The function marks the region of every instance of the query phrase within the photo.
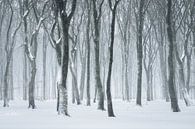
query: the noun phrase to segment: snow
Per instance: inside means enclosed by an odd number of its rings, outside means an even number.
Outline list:
[[[116,117],[114,118],[108,118],[106,111],[97,110],[97,105],[92,103],[92,106],[87,106],[84,104],[78,106],[74,105],[69,102],[69,112],[72,117],[68,117],[61,115],[57,115],[56,108],[56,101],[52,100],[48,101],[36,101],[37,109],[27,109],[27,101],[11,101],[9,108],[0,107],[0,129],[195,129],[195,106],[186,107],[183,101],[180,102],[181,113],[173,113],[170,109],[170,104],[160,100],[152,102],[143,102],[143,107],[136,106],[134,101],[129,103],[130,102],[124,102],[120,100],[114,100],[113,104]],[[3,103],[1,100],[0,102],[1,106]]]

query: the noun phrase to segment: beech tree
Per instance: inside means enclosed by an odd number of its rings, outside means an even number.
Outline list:
[[[94,28],[94,36],[95,52],[95,81],[96,81],[95,83],[96,87],[98,90],[99,101],[98,105],[98,109],[103,110],[104,110],[104,97],[103,88],[100,76],[100,71],[99,54],[99,50],[100,34],[100,30],[101,28],[100,23],[102,12],[102,8],[104,1],[105,0],[101,0],[99,1],[93,0],[92,2],[93,8],[93,12]]]
[[[167,28],[167,32],[169,44],[169,54],[168,59],[169,75],[168,80],[169,88],[169,92],[171,101],[171,105],[173,112],[179,112],[180,110],[178,104],[178,102],[175,89],[174,78],[174,50],[173,37],[172,33],[173,35],[172,24],[172,0],[167,0],[167,14],[166,18]]]
[[[70,23],[75,11],[76,7],[77,0],[72,0],[72,4],[71,11],[68,15],[66,10],[67,6],[67,1],[60,0],[56,0],[54,1],[57,13],[56,13],[59,18],[57,19],[60,21],[58,21],[60,29],[60,31],[62,38],[61,58],[60,74],[60,78],[59,87],[60,92],[59,95],[59,111],[58,109],[59,114],[63,114],[68,116],[68,107],[67,109],[68,103],[67,85],[66,83],[67,79],[68,68],[69,58],[69,31]]]

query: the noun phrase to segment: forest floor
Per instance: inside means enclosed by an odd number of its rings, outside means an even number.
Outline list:
[[[53,100],[49,101],[36,101],[37,109],[32,110],[27,108],[27,102],[23,101],[10,101],[10,107],[6,108],[0,107],[0,129],[195,129],[195,105],[190,107],[186,107],[183,101],[180,102],[181,113],[173,113],[170,108],[170,103],[167,103],[161,100],[150,102],[143,102],[143,106],[141,107],[135,105],[135,102],[125,102],[118,100],[114,100],[113,106],[116,117],[114,118],[107,118],[107,111],[99,111],[96,104],[92,104],[92,106],[85,106],[85,104],[77,106],[69,103],[69,112],[72,117],[66,117],[62,115],[57,115],[56,108],[56,101]],[[4,105],[2,101],[0,101],[0,105]],[[105,105],[106,108],[106,102]]]

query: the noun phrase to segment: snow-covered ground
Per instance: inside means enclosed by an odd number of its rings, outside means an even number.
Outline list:
[[[27,102],[23,101],[10,101],[10,107],[6,108],[0,107],[0,129],[195,129],[195,106],[186,107],[182,100],[180,103],[181,113],[175,113],[171,112],[170,108],[170,104],[163,101],[156,101],[147,103],[145,102],[143,103],[143,107],[139,107],[135,105],[135,102],[131,102],[129,103],[118,100],[114,100],[114,109],[116,117],[114,118],[107,118],[107,111],[100,111],[96,109],[96,103],[89,107],[84,105],[76,106],[78,105],[69,104],[69,112],[72,117],[66,117],[61,115],[59,116],[55,110],[56,108],[56,102],[52,100],[53,101],[48,101],[44,102],[40,101],[36,101],[37,109],[33,110],[27,108]],[[2,105],[2,101],[0,101],[0,105]]]

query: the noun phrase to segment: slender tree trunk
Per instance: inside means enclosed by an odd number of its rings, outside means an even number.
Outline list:
[[[142,35],[143,31],[144,15],[144,11],[143,13],[144,8],[145,0],[140,0],[139,15],[138,31],[137,38],[137,51],[138,67],[138,71],[137,86],[137,93],[136,104],[140,106],[142,105],[141,99],[142,97],[141,98],[142,90],[142,60],[143,56],[142,43]]]
[[[25,47],[24,49],[23,62],[23,68],[24,66],[23,73],[23,100],[27,100],[27,95],[28,89],[27,84],[28,86],[27,82],[28,84],[28,79],[27,74],[28,76],[27,67],[27,61],[25,51]]]
[[[6,65],[4,77],[4,105],[2,106],[7,107],[9,106],[8,102],[9,100],[8,91],[9,87],[7,86],[9,86],[8,82],[9,78],[10,66],[12,55],[12,50],[9,49],[10,45],[9,47],[10,41],[9,42],[10,36],[10,32],[12,24],[13,16],[13,9],[11,3],[8,1],[9,6],[11,10],[11,15],[9,21],[8,28],[6,34],[6,41],[5,45],[6,59],[7,60]]]
[[[127,52],[126,50],[125,59],[125,92],[126,100],[129,101],[130,101],[129,92],[129,86],[128,79],[129,81],[128,72],[128,61]],[[127,49],[129,48],[124,48]]]
[[[43,100],[46,100],[47,99],[46,94],[47,93],[46,90],[46,69],[47,55],[47,50],[46,37],[46,33],[44,30],[43,39]]]
[[[109,64],[108,70],[107,85],[106,94],[107,92],[107,100],[108,116],[111,117],[115,117],[113,110],[112,100],[111,91],[111,78],[112,72],[113,56],[113,52],[114,42],[115,26],[116,12],[117,6],[120,0],[117,0],[114,5],[114,7],[112,7],[112,5],[111,0],[109,0],[109,5],[112,12],[112,16],[111,29],[111,40],[109,48],[110,55]]]
[[[8,75],[9,69],[10,61],[8,61],[6,65],[6,68],[4,76],[4,105],[2,106],[7,107],[9,106],[8,101],[9,103],[8,92]],[[10,60],[10,59],[7,58],[7,60]]]
[[[91,8],[91,4],[90,0],[87,0],[87,7],[88,11],[87,9],[88,14],[87,14],[88,16],[86,17],[88,17],[86,29],[86,33],[87,45],[87,93],[86,91],[87,95],[87,106],[90,106],[91,105],[90,98],[91,100],[90,95],[90,20],[91,22],[90,18],[91,20],[90,14]]]

